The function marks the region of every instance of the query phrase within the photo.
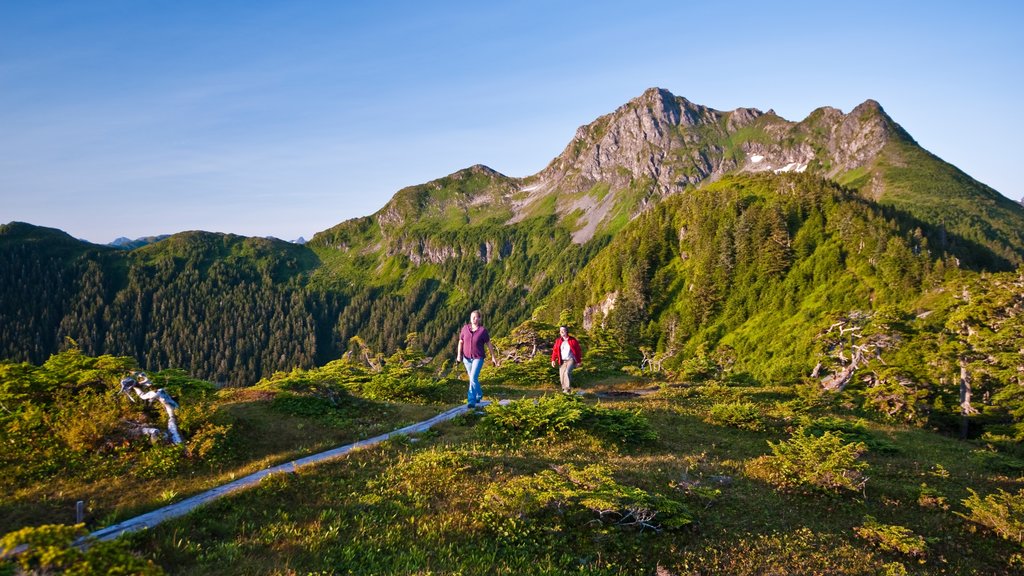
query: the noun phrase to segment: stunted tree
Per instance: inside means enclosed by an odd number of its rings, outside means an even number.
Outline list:
[[[853,379],[858,369],[864,367],[873,360],[880,359],[883,351],[893,347],[898,343],[899,337],[890,327],[887,315],[858,311],[852,311],[838,317],[817,336],[819,359],[810,376],[814,378],[820,378],[821,386],[827,391],[842,391]]]
[[[987,402],[995,392],[1000,400],[1019,420],[1024,414],[1024,349],[1024,274],[984,276],[963,286],[958,297],[960,303],[949,316],[945,324],[947,343],[943,351],[947,358],[954,359],[959,391],[959,401],[962,420],[961,434],[966,436],[968,417],[979,413],[974,404],[979,393]]]

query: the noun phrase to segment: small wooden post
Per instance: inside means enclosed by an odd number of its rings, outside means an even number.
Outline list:
[[[84,501],[80,500],[76,502],[76,524],[80,524],[84,522]]]

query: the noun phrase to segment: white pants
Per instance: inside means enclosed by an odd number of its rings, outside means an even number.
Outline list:
[[[571,391],[571,373],[576,365],[574,358],[570,357],[569,359],[563,360],[559,368],[560,383],[563,392],[568,393]]]

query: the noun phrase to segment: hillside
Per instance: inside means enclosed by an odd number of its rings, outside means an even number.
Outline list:
[[[0,364],[0,402],[18,412],[0,414],[4,466],[0,547],[35,539],[36,549],[20,559],[33,568],[115,570],[152,574],[421,573],[671,575],[728,574],[1020,574],[1021,545],[1014,532],[1022,497],[1022,454],[994,432],[979,440],[959,441],[885,416],[862,389],[826,395],[811,385],[750,385],[732,370],[682,381],[617,375],[597,339],[583,337],[587,357],[577,380],[583,399],[553,394],[557,380],[542,358],[528,375],[512,364],[483,374],[487,396],[523,399],[464,416],[427,433],[393,440],[308,469],[266,477],[258,486],[210,504],[188,515],[82,553],[62,547],[77,531],[65,523],[77,498],[87,501],[86,529],[93,530],[172,502],[266,466],[393,429],[452,405],[466,383],[431,379],[418,367],[414,350],[389,358],[378,372],[353,361],[278,375],[250,389],[220,389],[174,370],[151,375],[178,398],[188,451],[128,434],[136,425],[164,426],[160,412],[113,397],[117,379],[132,359],[61,353],[40,366]],[[546,339],[555,327],[536,324]],[[69,390],[80,401],[67,404]]]
[[[581,127],[562,153],[537,175],[513,179],[481,165],[401,190],[377,213],[337,224],[302,246],[272,240],[193,232],[180,233],[134,250],[116,250],[76,241],[59,232],[15,223],[0,229],[0,289],[0,358],[40,362],[73,340],[88,354],[128,354],[152,369],[179,366],[217,382],[246,385],[277,371],[323,364],[342,355],[357,335],[374,351],[389,354],[405,346],[411,333],[428,356],[448,357],[456,330],[471,309],[480,308],[492,333],[508,333],[535,315],[552,322],[564,314],[582,327],[599,308],[639,358],[641,347],[682,357],[701,346],[728,343],[747,353],[785,354],[800,348],[826,315],[841,304],[872,310],[883,304],[906,307],[955,269],[970,273],[1009,271],[1024,261],[1024,209],[924,150],[872,100],[847,113],[825,107],[796,123],[752,108],[721,112],[654,87],[615,111]],[[756,327],[790,326],[794,341],[766,343]],[[804,370],[770,369],[756,354],[749,357],[753,373],[792,377]],[[623,294],[618,312],[610,297]],[[771,300],[772,313],[755,309]]]
[[[0,291],[0,314],[3,318],[0,358],[39,361],[72,340],[85,351],[132,356],[148,367],[184,366],[217,382],[252,383],[265,373],[311,365],[335,348],[329,329],[319,329],[317,320],[337,309],[339,296],[306,291],[301,278],[319,264],[314,253],[302,247],[282,241],[198,232],[184,232],[145,247],[129,251],[83,243],[55,231],[19,224],[0,229]]]

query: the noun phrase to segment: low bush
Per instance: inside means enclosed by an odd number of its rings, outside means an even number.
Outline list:
[[[925,539],[904,526],[883,524],[879,522],[873,517],[869,515],[864,517],[863,525],[853,529],[860,537],[873,543],[884,551],[895,552],[916,557],[922,557],[926,554],[927,546]]]
[[[914,378],[896,369],[881,370],[876,382],[861,392],[866,407],[880,414],[888,420],[912,424],[918,424],[926,421],[929,410],[927,402],[930,391],[927,386],[917,383]]]
[[[833,433],[848,443],[862,443],[873,453],[893,454],[900,452],[897,445],[871,432],[863,422],[845,420],[831,415],[814,419],[804,419],[803,428],[809,433],[816,436],[820,436],[827,432]]]
[[[743,401],[713,404],[708,413],[707,421],[712,424],[737,428],[754,431],[763,431],[766,427],[760,410],[755,403]]]
[[[494,440],[514,442],[544,437],[575,430],[581,430],[614,442],[626,444],[638,444],[655,440],[657,435],[647,420],[640,413],[591,405],[574,396],[559,394],[541,397],[535,400],[522,400],[503,405],[490,405],[480,423],[481,433]]]
[[[524,362],[505,361],[491,371],[489,382],[495,384],[523,386],[534,386],[544,382],[549,382],[553,385],[557,384],[557,374],[550,364],[550,360],[546,354],[539,354]]]
[[[801,426],[787,441],[775,443],[768,441],[772,454],[757,459],[748,466],[748,474],[764,480],[782,489],[808,488],[812,490],[833,493],[862,490],[867,480],[863,472],[868,466],[858,458],[867,451],[866,445],[860,442],[847,443],[841,436],[829,431],[817,436]]]
[[[932,508],[942,510],[948,510],[949,506],[947,499],[941,492],[934,488],[930,487],[925,483],[921,483],[920,489],[917,502],[923,508]]]
[[[565,465],[531,475],[517,476],[505,482],[493,484],[485,491],[481,515],[484,522],[503,543],[515,545],[534,544],[547,532],[576,531],[601,526],[627,529],[660,531],[681,528],[692,523],[693,518],[686,506],[675,500],[615,481],[609,468],[597,464],[580,468],[570,465]]]
[[[59,399],[56,405],[56,412],[52,417],[54,433],[71,449],[80,452],[98,450],[106,443],[115,441],[114,436],[122,436],[122,420],[129,412],[123,409],[123,405],[112,392],[107,394],[97,393],[83,393],[74,397],[64,396]]]
[[[961,502],[968,510],[969,514],[957,513],[958,515],[975,524],[989,529],[1005,539],[1024,545],[1024,489],[1019,490],[1015,495],[1000,489],[995,493],[982,497],[972,489],[968,489],[970,496]]]
[[[447,378],[441,379],[421,375],[380,373],[375,375],[361,386],[361,396],[369,400],[391,402],[402,402],[414,404],[425,404],[448,403],[456,402],[462,395],[462,388],[456,380]]]
[[[83,524],[73,525],[47,525],[25,528],[7,534],[0,539],[0,550],[7,553],[23,545],[28,548],[13,559],[0,562],[0,571],[5,563],[16,563],[24,574],[53,574],[57,573],[83,576],[95,574],[128,574],[140,576],[155,576],[165,574],[162,568],[151,561],[140,558],[132,553],[124,541],[94,542],[84,551],[72,545],[79,538],[87,534]]]

